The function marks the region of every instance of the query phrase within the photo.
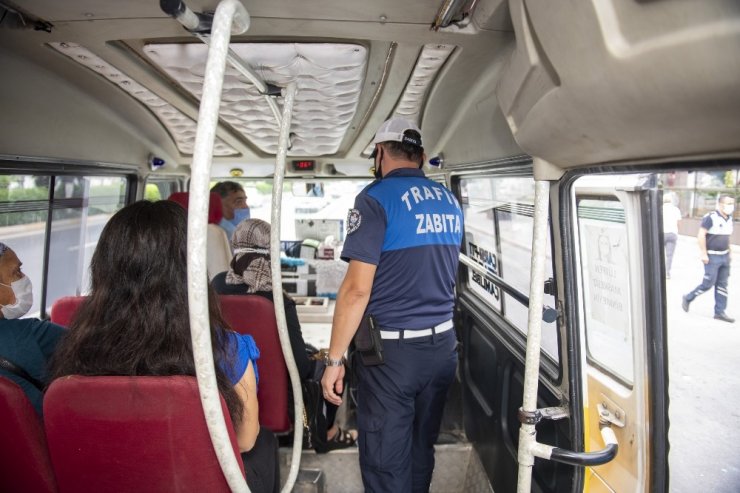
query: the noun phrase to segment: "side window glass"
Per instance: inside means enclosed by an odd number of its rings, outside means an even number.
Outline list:
[[[103,228],[112,215],[125,205],[127,183],[125,177],[57,177],[53,197],[54,210],[52,216],[46,307],[47,313],[53,303],[62,296],[79,295],[86,293],[89,288],[89,263]]]
[[[461,191],[466,234],[464,249],[465,254],[493,274],[498,276],[525,296],[529,296],[534,204],[534,180],[530,177],[477,177],[461,179]],[[528,307],[476,272],[468,269],[467,288],[525,335],[527,331]],[[557,361],[558,357],[556,322],[542,322],[542,350]],[[548,234],[546,278],[552,278],[553,272],[551,248]],[[544,304],[555,308],[555,297],[544,294]]]
[[[112,215],[125,205],[128,185],[127,178],[122,176],[104,176],[94,177],[76,176],[4,175],[0,178],[0,239],[16,252],[23,264],[22,268],[33,284],[33,305],[27,316],[36,317],[47,315],[53,302],[63,296],[84,294],[89,288],[89,266],[92,255],[103,228]],[[44,279],[44,262],[48,240],[48,269]],[[45,308],[41,306],[44,284],[46,284]]]
[[[630,385],[633,381],[632,324],[631,320],[630,293],[629,250],[624,208],[616,197],[582,198],[577,200],[577,210],[580,254],[587,351],[590,359]]]
[[[355,197],[371,180],[328,180],[320,181],[286,180],[283,185],[283,194],[281,228],[281,240],[295,240],[314,239],[322,242],[327,236],[332,236],[337,241],[343,241],[346,234],[346,220],[349,209],[353,207]],[[245,190],[251,217],[271,222],[272,181],[240,181]]]
[[[33,291],[33,304],[27,316],[32,317],[39,315],[43,275],[44,245],[45,233],[49,207],[49,198],[50,176],[2,175],[0,179],[0,239],[17,253],[22,263],[22,270],[32,283]]]
[[[166,199],[173,193],[179,191],[179,185],[177,180],[154,178],[151,177],[147,179],[144,194],[144,200],[154,201]]]

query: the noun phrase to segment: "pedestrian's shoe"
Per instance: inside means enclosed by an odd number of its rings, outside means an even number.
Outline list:
[[[682,309],[686,312],[690,311],[689,310],[689,306],[690,302],[685,295],[683,296],[682,297]]]
[[[730,323],[734,323],[735,319],[731,317],[730,317],[724,312],[721,313],[713,315],[715,319]]]

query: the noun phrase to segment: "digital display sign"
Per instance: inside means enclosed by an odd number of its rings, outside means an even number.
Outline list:
[[[292,160],[292,167],[293,171],[315,171],[315,160]]]

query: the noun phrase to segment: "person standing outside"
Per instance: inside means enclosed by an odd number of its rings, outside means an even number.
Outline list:
[[[247,196],[242,185],[233,181],[223,181],[215,184],[211,189],[212,192],[218,193],[221,198],[222,204],[222,211],[223,217],[219,224],[227,233],[227,237],[230,242],[235,228],[242,220],[250,218],[250,210],[247,204]]]
[[[730,272],[731,253],[730,240],[733,230],[734,198],[728,195],[724,195],[719,198],[717,209],[707,214],[703,217],[697,237],[705,272],[702,283],[689,293],[682,297],[682,309],[688,313],[690,303],[698,296],[715,286],[715,297],[714,318],[729,323],[734,323],[735,319],[728,316],[725,312],[728,294],[727,289]]]
[[[367,492],[424,492],[429,490],[434,464],[434,445],[438,436],[447,391],[454,378],[457,362],[455,333],[452,322],[455,282],[463,230],[463,217],[458,201],[447,188],[426,178],[421,168],[425,159],[420,130],[414,123],[402,118],[392,118],[381,125],[373,141],[376,180],[359,193],[348,215],[348,228],[342,259],[349,262],[348,270],[338,293],[322,386],[326,400],[340,405],[345,371],[342,358],[364,316],[373,314],[380,329],[384,363],[377,366],[357,365],[359,452],[363,484]]]
[[[663,204],[662,208],[665,257],[666,276],[669,280],[671,277],[671,270],[673,258],[677,242],[678,234],[678,222],[682,217],[680,209],[673,204],[673,194],[669,193],[665,193],[663,197]]]

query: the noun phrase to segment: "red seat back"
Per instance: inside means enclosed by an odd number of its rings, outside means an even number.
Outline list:
[[[208,433],[195,378],[186,376],[154,377],[103,376],[99,377],[70,376],[55,380],[48,389],[44,402],[44,419],[51,458],[60,492],[204,492],[226,492],[230,491],[219,465]],[[225,403],[220,399],[234,452],[241,467],[237,442]]]
[[[223,217],[221,196],[215,192],[211,192],[209,196],[208,224],[219,224]],[[189,192],[174,192],[168,198],[168,200],[173,201],[179,204],[187,211],[189,206]]]
[[[289,377],[279,338],[273,303],[264,297],[257,295],[218,295],[223,316],[234,331],[253,336],[261,354],[258,364],[260,378],[258,392],[260,424],[276,433],[283,433],[292,430],[292,425],[288,412]]]
[[[17,492],[51,493],[57,491],[41,420],[20,386],[8,379],[0,377],[0,438],[0,491]]]
[[[65,327],[69,327],[81,305],[85,301],[86,297],[84,296],[69,296],[58,299],[52,306],[50,316],[51,322]]]

